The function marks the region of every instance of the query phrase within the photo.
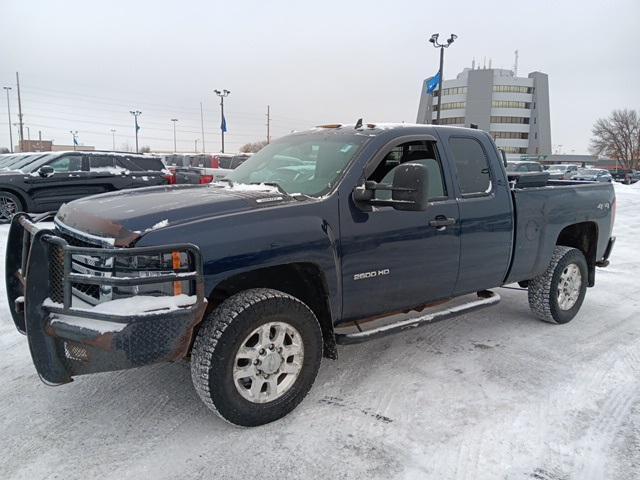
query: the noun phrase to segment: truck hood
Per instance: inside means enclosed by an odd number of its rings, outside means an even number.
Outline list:
[[[220,184],[209,185],[181,185],[152,187],[101,194],[77,200],[64,205],[60,209],[56,217],[56,222],[60,228],[103,238],[109,243],[123,247],[132,245],[144,234],[162,228],[172,227],[203,218],[209,218],[287,203],[296,201],[293,198],[268,185],[244,185],[224,186]]]

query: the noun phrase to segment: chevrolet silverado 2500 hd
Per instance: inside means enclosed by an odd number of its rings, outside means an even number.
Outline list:
[[[73,376],[136,367],[158,362],[190,358],[192,377],[198,394],[211,409],[233,424],[252,426],[276,420],[295,408],[312,386],[322,357],[337,358],[336,344],[356,343],[496,304],[500,297],[489,289],[517,282],[526,290],[533,315],[551,323],[566,323],[573,319],[583,303],[587,287],[594,286],[596,267],[605,267],[615,239],[611,237],[616,198],[611,184],[549,180],[546,173],[507,173],[502,156],[488,134],[478,130],[426,125],[359,124],[329,125],[283,137],[261,150],[231,173],[222,184],[161,186],[99,195],[64,204],[52,223],[21,212],[13,218],[7,246],[6,269],[7,292],[17,330],[26,334],[35,368],[44,382],[55,385],[71,382]]]

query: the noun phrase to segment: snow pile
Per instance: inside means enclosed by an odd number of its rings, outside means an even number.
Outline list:
[[[276,186],[271,185],[267,185],[263,183],[257,184],[231,183],[225,182],[215,182],[210,185],[220,186],[224,186],[227,190],[243,192],[254,191],[263,191],[271,193],[280,193]]]
[[[175,296],[134,296],[126,298],[113,300],[101,303],[90,309],[93,312],[105,313],[125,316],[132,315],[136,315],[161,311],[172,311],[195,304],[197,297],[182,294]]]
[[[141,234],[149,232],[158,229],[166,227],[170,224],[169,223],[168,219],[165,219],[155,224],[151,227],[146,229],[143,231],[136,230],[134,233],[139,234]]]

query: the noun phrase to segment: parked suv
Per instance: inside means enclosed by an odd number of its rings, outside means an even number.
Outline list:
[[[16,212],[44,212],[57,210],[62,204],[85,196],[119,190],[174,183],[173,178],[160,158],[126,153],[102,152],[55,152],[53,153],[38,153],[16,156],[0,165],[0,222],[8,222]]]

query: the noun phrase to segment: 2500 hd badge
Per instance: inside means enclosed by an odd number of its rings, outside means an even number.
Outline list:
[[[373,271],[354,274],[353,278],[354,282],[356,280],[367,279],[385,275],[387,275],[390,273],[390,269],[383,269],[381,270]]]

